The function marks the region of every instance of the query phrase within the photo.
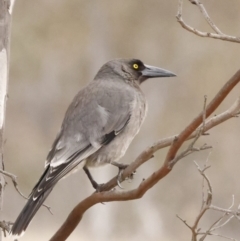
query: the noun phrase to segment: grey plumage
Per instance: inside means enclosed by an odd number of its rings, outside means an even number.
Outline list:
[[[59,133],[53,144],[52,148],[49,153],[45,165],[45,170],[40,179],[33,189],[31,194],[27,203],[14,224],[11,231],[12,235],[21,235],[26,229],[29,223],[49,194],[57,182],[79,164],[82,163],[87,171],[87,167],[103,165],[103,164],[117,162],[125,153],[130,143],[138,132],[147,112],[147,104],[144,96],[140,88],[140,84],[148,78],[175,76],[174,74],[166,70],[155,67],[144,65],[140,60],[132,59],[117,59],[108,62],[101,68],[93,80],[75,96],[66,113]]]

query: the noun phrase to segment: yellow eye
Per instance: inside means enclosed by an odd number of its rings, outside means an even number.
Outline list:
[[[138,64],[133,64],[133,68],[136,69],[140,68],[139,67]]]

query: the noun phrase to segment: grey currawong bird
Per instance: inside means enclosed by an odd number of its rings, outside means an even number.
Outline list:
[[[117,162],[125,153],[132,140],[139,131],[141,125],[146,115],[147,105],[144,95],[140,88],[140,84],[149,78],[175,76],[175,74],[163,69],[143,64],[142,61],[135,59],[115,59],[103,65],[93,80],[75,96],[66,113],[60,131],[55,140],[46,160],[44,172],[30,194],[29,199],[13,226],[11,232],[14,235],[22,235],[28,226],[30,222],[57,182],[74,168],[81,163],[94,188],[98,189],[99,185],[94,181],[87,167],[98,166],[109,163],[114,165],[121,169],[127,166],[117,163]]]

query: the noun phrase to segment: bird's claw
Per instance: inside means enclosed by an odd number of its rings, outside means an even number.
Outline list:
[[[125,169],[120,169],[119,167],[119,171],[117,179],[117,184],[119,188],[123,189],[123,187],[121,185],[122,178],[122,174],[124,170]]]
[[[117,184],[119,188],[123,189],[123,188],[120,183],[123,181],[122,177],[123,171],[130,165],[121,164],[123,163],[112,162],[111,164],[117,167],[118,167],[119,170],[117,178]],[[134,176],[136,173],[136,171],[133,171],[129,176],[124,179],[127,179],[132,180]]]

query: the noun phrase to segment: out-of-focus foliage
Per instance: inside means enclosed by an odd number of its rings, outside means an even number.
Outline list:
[[[133,57],[142,59],[145,63],[166,68],[176,73],[179,77],[173,78],[148,80],[142,87],[149,102],[149,113],[141,131],[130,147],[122,162],[131,162],[143,148],[151,144],[154,140],[178,133],[202,108],[204,94],[210,100],[225,82],[239,67],[240,45],[216,40],[200,38],[182,29],[175,19],[177,8],[177,1],[150,0],[146,1],[130,0],[115,1],[53,0],[32,1],[16,1],[13,16],[12,30],[9,96],[7,108],[6,131],[5,164],[7,170],[17,175],[21,189],[28,195],[42,173],[46,155],[60,127],[66,108],[78,90],[91,80],[101,65],[110,59],[120,57]],[[176,217],[176,213],[191,223],[199,210],[201,202],[201,179],[194,165],[193,160],[203,163],[209,155],[209,150],[189,156],[177,164],[172,173],[151,190],[140,200],[122,203],[111,203],[97,205],[86,213],[81,224],[68,240],[104,241],[109,240],[139,240],[190,240],[190,233]],[[240,124],[238,119],[233,119],[210,131],[210,136],[201,138],[199,145],[206,142],[214,147],[210,156],[212,168],[208,171],[214,190],[214,199],[216,204],[226,207],[231,204],[231,195],[235,193],[235,199],[240,201],[239,186],[239,159],[240,153],[239,142]],[[52,208],[54,215],[50,215],[44,207],[38,212],[23,238],[27,241],[48,240],[64,220],[72,208],[81,200],[94,192],[84,173],[81,171],[59,183],[46,201]],[[240,1],[211,0],[206,2],[207,9],[221,30],[232,35],[240,35]],[[9,181],[5,194],[4,219],[14,221],[25,202],[16,192]],[[162,163],[166,150],[162,150],[151,161],[140,168],[133,182],[123,184],[126,189],[132,188]],[[200,29],[209,29],[194,5],[186,3],[184,7],[184,19]],[[99,182],[105,182],[118,171],[112,167],[103,167],[92,172]],[[239,93],[239,85],[215,113],[220,113],[231,105]],[[240,237],[239,224],[233,222],[224,230],[225,234],[236,238]],[[206,217],[203,227],[207,227],[216,217],[216,213]],[[219,240],[212,237],[208,240]]]

